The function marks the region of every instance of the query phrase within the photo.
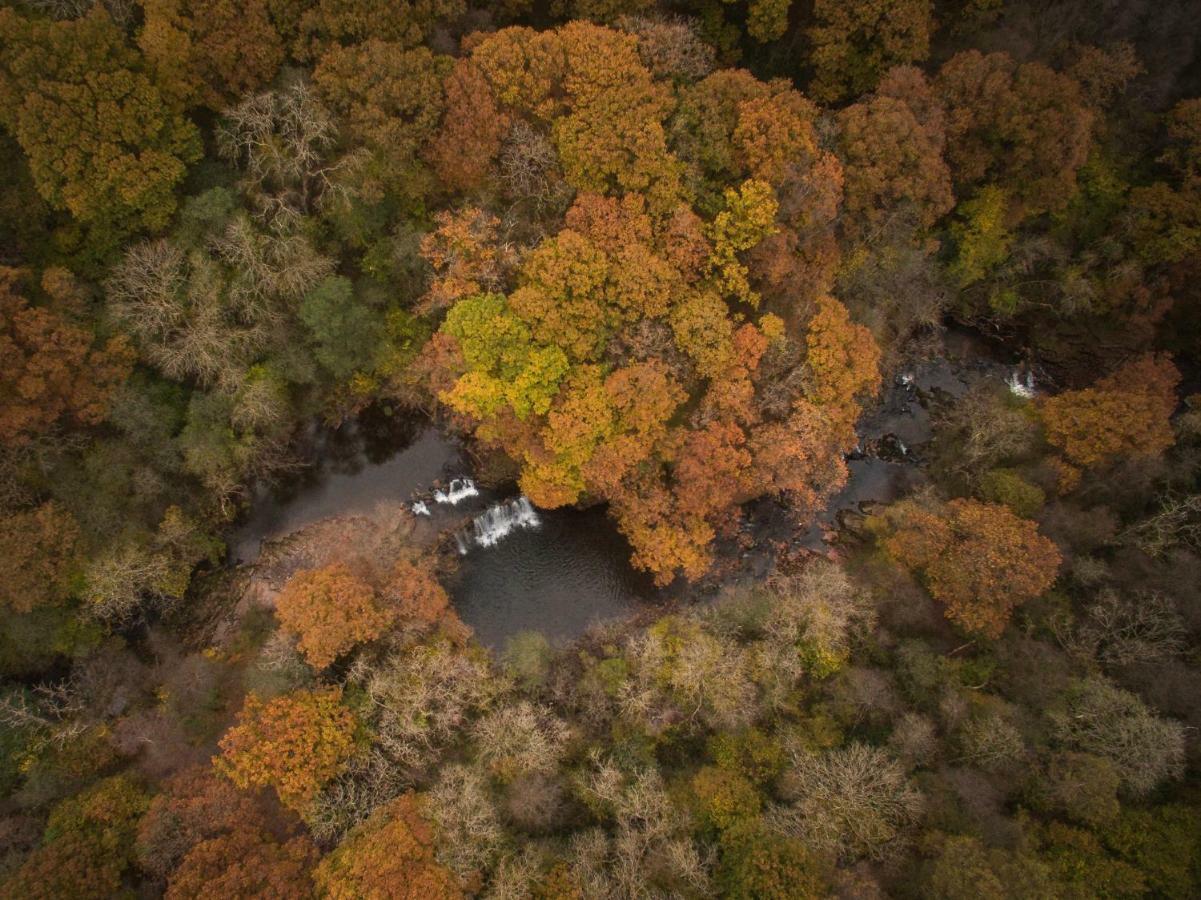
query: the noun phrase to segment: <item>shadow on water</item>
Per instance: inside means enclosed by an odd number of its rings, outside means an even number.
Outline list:
[[[308,455],[313,462],[297,476],[278,486],[261,489],[252,502],[250,515],[230,538],[230,558],[248,563],[257,560],[263,540],[282,536],[326,517],[368,512],[379,503],[405,501],[447,474],[462,471],[465,464],[461,450],[423,417],[401,415],[387,416],[379,411],[372,411],[338,430],[314,433]]]

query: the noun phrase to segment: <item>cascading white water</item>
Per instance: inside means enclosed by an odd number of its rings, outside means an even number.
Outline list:
[[[1033,371],[1027,370],[1023,373],[1016,368],[1006,381],[1010,391],[1016,396],[1026,399],[1033,398],[1037,393]]]
[[[446,491],[435,490],[433,494],[434,501],[440,504],[456,505],[463,500],[472,497],[478,496],[479,493],[472,478],[452,478]]]
[[[495,504],[474,518],[469,540],[477,546],[484,547],[492,547],[515,530],[536,528],[541,524],[541,520],[528,498],[521,496],[516,499]],[[462,533],[455,535],[460,553],[465,555],[469,548],[468,537]]]
[[[427,516],[427,517],[431,515],[431,511],[426,503],[422,501],[414,501],[411,505],[411,510],[414,515]]]

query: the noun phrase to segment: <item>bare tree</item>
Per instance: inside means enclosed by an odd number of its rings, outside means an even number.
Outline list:
[[[473,730],[479,760],[503,781],[511,780],[519,775],[552,772],[557,768],[571,734],[569,726],[548,708],[522,700],[510,705],[503,706],[485,715],[475,726]]]
[[[349,194],[347,175],[362,160],[364,151],[332,159],[338,135],[332,116],[318,101],[304,82],[296,81],[288,88],[263,92],[249,97],[226,112],[216,129],[217,152],[221,157],[238,166],[245,172],[244,188],[252,200],[261,219],[281,231],[288,231],[302,218]]]
[[[266,339],[265,323],[239,317],[228,300],[224,273],[215,262],[199,251],[188,256],[165,239],[134,245],[116,268],[107,285],[109,307],[117,321],[133,334],[147,359],[174,380],[194,378],[204,384],[212,384],[232,370],[243,368]]]
[[[716,68],[716,51],[701,38],[693,21],[683,17],[654,18],[646,16],[623,16],[616,22],[619,28],[638,37],[638,51],[643,64],[659,77],[687,81],[695,81],[703,78]]]
[[[556,149],[546,134],[518,119],[511,128],[501,149],[499,160],[501,178],[508,193],[516,200],[529,202],[540,212],[563,212],[572,196],[572,190],[563,177]]]
[[[758,713],[757,690],[751,678],[751,659],[746,650],[731,640],[711,632],[692,617],[680,616],[663,619],[654,627],[633,636],[627,642],[626,655],[632,664],[633,678],[623,686],[620,703],[623,713],[664,728],[671,723],[686,723],[692,727],[738,728],[749,724]]]
[[[378,745],[391,758],[416,773],[427,771],[439,758],[445,745],[467,730],[474,718],[489,707],[506,690],[507,682],[495,674],[480,655],[458,651],[447,640],[411,647],[393,656],[377,667],[361,663],[350,676],[361,684],[371,705],[371,718],[377,734]]]
[[[988,771],[999,771],[1021,759],[1025,753],[1025,742],[1010,713],[1002,703],[967,717],[954,736],[961,755],[959,760],[976,766]]]
[[[1122,540],[1133,544],[1152,556],[1161,557],[1176,547],[1183,545],[1195,549],[1201,546],[1201,494],[1182,495],[1170,494],[1163,498],[1156,513],[1125,530],[1120,536]]]
[[[439,839],[438,858],[466,883],[476,882],[489,872],[498,860],[504,844],[504,831],[485,779],[476,771],[464,765],[449,765],[442,770],[437,781],[429,791],[427,813],[438,829]]]
[[[323,788],[305,812],[305,821],[316,841],[334,844],[349,830],[366,819],[378,808],[390,802],[412,788],[413,782],[399,766],[378,749],[374,748],[354,759],[348,768]]]
[[[1117,768],[1125,792],[1134,797],[1146,796],[1163,782],[1181,777],[1184,770],[1184,728],[1179,722],[1157,716],[1135,695],[1119,688],[1104,678],[1089,678],[1074,684],[1064,706],[1049,715],[1057,739],[1067,747],[1109,759]]]
[[[88,728],[87,722],[82,718],[85,708],[81,695],[74,683],[69,679],[61,682],[35,685],[30,691],[14,690],[0,696],[0,726],[28,733],[32,749],[54,746],[61,749],[80,737]]]
[[[1088,607],[1081,621],[1068,638],[1067,648],[1077,654],[1096,658],[1104,667],[1111,668],[1146,662],[1161,662],[1179,654],[1184,649],[1186,632],[1182,618],[1173,603],[1161,594],[1153,592],[1140,592],[1132,596],[1123,595],[1112,589],[1105,589],[1100,592],[1096,601]]]
[[[572,870],[585,896],[616,900],[708,895],[707,860],[690,837],[691,824],[686,814],[671,801],[659,772],[649,768],[626,774],[611,761],[593,753],[589,770],[583,777],[580,787],[586,801],[611,825],[610,834],[600,828],[580,832],[573,836],[568,853]]]
[[[921,796],[911,784],[902,767],[884,751],[858,742],[816,755],[797,743],[788,749],[792,761],[781,781],[781,793],[792,802],[777,807],[768,814],[769,821],[777,830],[835,854],[845,861],[861,858],[882,859],[894,854],[901,848],[908,828],[916,822],[922,802]]]
[[[232,271],[230,291],[231,301],[240,316],[248,320],[277,323],[285,319],[285,312],[279,301],[292,302],[298,300],[316,283],[334,271],[333,259],[319,253],[305,234],[283,233],[258,229],[246,215],[238,215],[233,218],[224,233],[211,239],[212,250]]]

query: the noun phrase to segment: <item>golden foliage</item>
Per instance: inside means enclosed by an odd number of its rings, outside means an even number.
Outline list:
[[[284,805],[301,812],[322,786],[341,771],[355,749],[357,722],[353,714],[341,704],[341,687],[313,690],[301,690],[275,698],[265,703],[252,693],[247,698],[235,724],[220,740],[221,755],[213,759],[216,769],[242,789],[263,786],[273,786]]]
[[[378,809],[363,823],[349,833],[339,846],[323,859],[313,875],[321,895],[332,900],[450,900],[464,896],[454,875],[435,860],[435,830],[423,814],[423,799],[414,794],[408,793]]]
[[[1065,392],[1043,400],[1038,407],[1048,443],[1060,450],[1069,463],[1082,467],[1098,466],[1123,457],[1158,455],[1171,446],[1175,440],[1169,419],[1177,403],[1175,391],[1180,381],[1180,374],[1167,355],[1145,355],[1126,364],[1112,374],[1097,381],[1092,387]]]

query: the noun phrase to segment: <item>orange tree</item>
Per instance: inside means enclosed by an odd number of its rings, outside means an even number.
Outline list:
[[[1069,464],[1079,467],[1094,467],[1123,457],[1159,455],[1175,442],[1169,418],[1177,405],[1175,391],[1181,375],[1166,355],[1145,355],[1134,360],[1085,389],[1067,391],[1042,401],[1039,410],[1048,442],[1062,453]]]
[[[852,234],[863,235],[880,226],[901,204],[911,205],[921,226],[928,229],[954,206],[950,173],[943,157],[945,134],[942,112],[920,70],[912,67],[898,67],[888,74],[875,95],[844,109],[838,115],[839,134],[838,151],[843,164],[846,214],[844,225]]]
[[[38,607],[63,601],[70,595],[70,581],[79,560],[76,553],[79,535],[78,525],[70,513],[51,500],[36,508],[0,516],[0,604],[18,613],[26,613]]]
[[[1016,517],[1006,506],[969,500],[958,499],[930,508],[909,500],[893,505],[884,515],[891,529],[883,544],[887,552],[905,567],[920,574],[932,596],[945,606],[947,618],[969,633],[994,638],[999,637],[1015,607],[1046,592],[1055,580],[1061,556],[1054,543],[1038,532],[1036,523]]]
[[[354,575],[344,563],[336,563],[319,569],[298,571],[289,580],[277,598],[276,615],[284,629],[298,636],[297,647],[314,668],[323,668],[329,665],[340,655],[359,643],[377,638],[392,621],[392,613],[376,602],[375,593],[371,586]]]
[[[946,107],[947,157],[958,185],[972,187],[989,182],[998,184],[1020,201],[1026,214],[1062,209],[1076,190],[1076,171],[1084,164],[1090,150],[1094,114],[1085,103],[1078,82],[1039,63],[1019,64],[1004,53],[983,54],[971,49],[954,56],[941,67],[933,84]]]
[[[204,896],[237,897],[300,897],[312,895],[311,871],[318,858],[317,849],[307,837],[297,837],[281,843],[265,830],[243,825],[231,831],[200,842],[188,852],[170,878],[165,896],[170,900],[183,900]]]
[[[659,81],[640,59],[635,37],[581,22],[551,32],[509,28],[467,39],[464,60],[481,78],[488,100],[472,99],[549,138],[564,178],[578,192],[557,233],[548,234],[514,266],[505,266],[499,233],[469,207],[462,215],[461,258],[449,256],[452,219],[445,219],[425,250],[437,265],[437,305],[449,305],[442,326],[417,363],[440,399],[484,443],[502,450],[520,466],[520,488],[539,506],[556,507],[592,499],[604,500],[633,549],[633,562],[664,584],[679,574],[698,578],[709,566],[712,541],[735,525],[741,504],[762,494],[788,494],[801,509],[817,506],[846,479],[841,454],[854,444],[853,426],[861,402],[879,386],[878,348],[825,285],[834,269],[830,235],[841,183],[838,161],[818,147],[814,106],[782,82],[762,83],[746,72],[715,73],[694,84]],[[490,177],[493,149],[482,148],[473,170],[480,179]],[[758,256],[755,250],[779,234],[778,245]],[[770,286],[770,312],[756,285]]]
[[[362,898],[390,898],[394,900],[450,900],[464,896],[455,876],[435,859],[435,829],[423,815],[421,797],[409,793],[380,808],[345,837],[340,845],[323,859],[313,875],[321,895],[334,900],[358,900]]]
[[[240,788],[272,786],[285,805],[298,811],[303,810],[323,785],[340,772],[356,749],[357,719],[341,702],[341,687],[312,690],[301,690],[264,702],[252,693],[248,696],[235,724],[220,740],[221,755],[213,759],[215,767]]]
[[[19,290],[20,271],[0,266],[0,444],[23,444],[57,424],[95,425],[105,418],[112,393],[128,376],[133,360],[133,351],[124,337],[112,338],[101,347],[91,332],[71,324],[49,309],[30,306]]]

